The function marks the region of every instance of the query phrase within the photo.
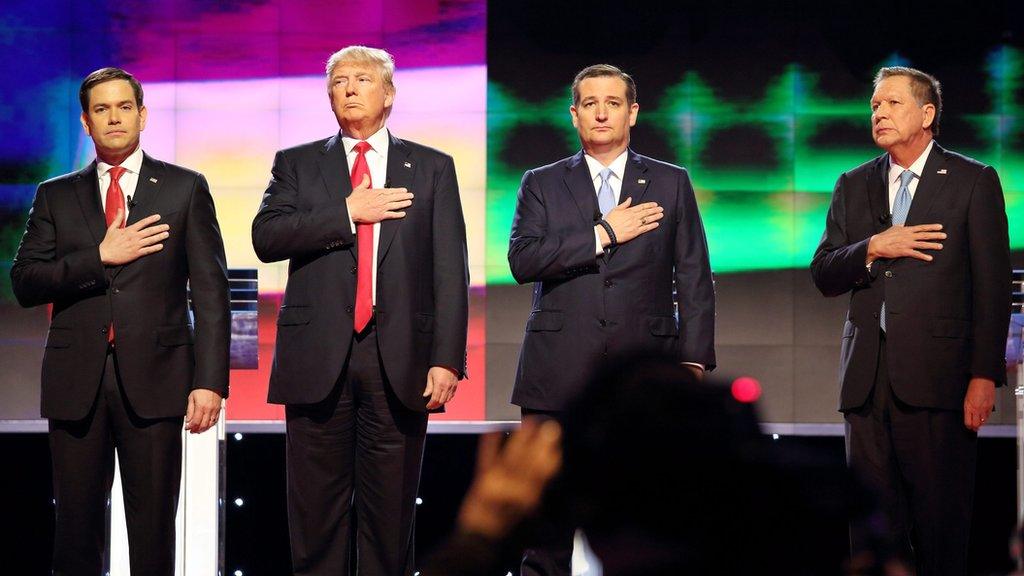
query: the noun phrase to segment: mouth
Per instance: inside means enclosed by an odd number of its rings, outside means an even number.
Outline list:
[[[108,136],[124,136],[128,133],[127,132],[123,130],[117,130],[113,131],[110,131],[105,134]]]

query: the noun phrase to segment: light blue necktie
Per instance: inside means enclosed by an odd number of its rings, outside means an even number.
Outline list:
[[[909,183],[915,178],[915,174],[909,170],[904,170],[900,175],[900,186],[897,192],[893,205],[891,219],[893,225],[904,225],[910,209],[912,198],[909,189]],[[882,330],[886,331],[886,308],[883,300],[880,315],[880,325]]]
[[[616,201],[614,193],[609,181],[613,173],[611,169],[605,168],[599,174],[601,180],[601,184],[598,193],[598,198],[599,206],[603,219],[616,205]]]

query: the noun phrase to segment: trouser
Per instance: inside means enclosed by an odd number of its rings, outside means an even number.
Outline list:
[[[182,441],[182,417],[143,419],[133,412],[119,380],[116,355],[111,348],[107,355],[98,396],[88,416],[77,421],[49,420],[49,439],[52,458],[56,520],[53,559],[53,573],[58,576],[99,576],[103,571],[107,500],[113,478],[115,448],[119,459],[125,508],[131,571],[133,575],[174,576],[175,516],[181,478]]]
[[[873,391],[863,407],[846,412],[847,453],[850,466],[878,493],[880,504],[890,523],[890,529],[899,553],[914,559],[918,576],[965,574],[972,515],[977,447],[977,434],[964,427],[962,411],[919,408],[907,405],[894,395],[889,379],[884,335],[880,342],[879,360]],[[855,530],[851,532],[851,545],[855,554],[869,546],[867,535]]]
[[[407,409],[389,388],[381,363],[375,327],[371,327],[353,340],[347,363],[333,392],[323,401],[313,405],[293,405],[286,408],[287,429],[288,517],[293,570],[295,575],[411,576],[413,572],[415,508],[428,414]]]
[[[520,576],[570,576],[575,527],[561,514],[561,510],[541,509],[541,514],[530,545],[524,552],[520,568]],[[521,408],[521,417],[547,418],[561,421],[565,413],[558,411],[546,411]]]

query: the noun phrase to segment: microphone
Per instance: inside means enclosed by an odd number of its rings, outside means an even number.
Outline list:
[[[129,209],[133,209],[136,205],[136,203],[132,196],[133,195],[127,195],[127,206]]]

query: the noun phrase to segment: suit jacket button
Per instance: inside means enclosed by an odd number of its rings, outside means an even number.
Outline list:
[[[599,319],[599,324],[601,327],[605,327],[607,325],[607,321],[603,319],[601,319],[600,321]]]
[[[351,274],[355,275],[356,273],[357,275],[357,268],[356,266],[352,266],[350,269]]]
[[[874,312],[873,314],[873,318],[877,319],[879,318],[879,314],[878,312]]]
[[[611,287],[613,286],[613,282],[610,280],[605,280],[604,282],[604,286],[607,287]]]
[[[119,288],[114,288],[113,290],[113,294],[119,294],[120,292]]]
[[[346,312],[350,314],[353,313],[354,308],[350,305],[345,307]]]
[[[100,329],[100,332],[103,334],[107,334],[108,332],[108,328],[106,327],[104,327]]]
[[[884,274],[886,278],[890,278],[893,277],[893,274],[891,270],[887,270]]]

